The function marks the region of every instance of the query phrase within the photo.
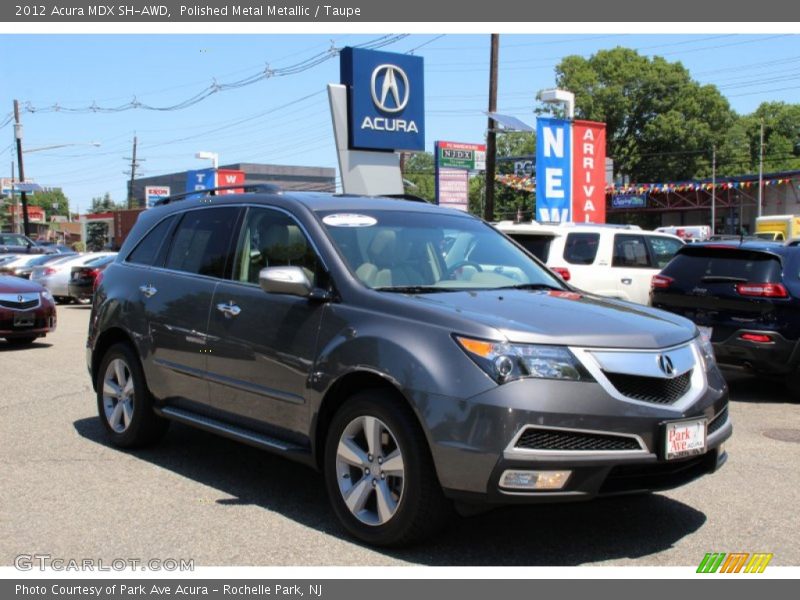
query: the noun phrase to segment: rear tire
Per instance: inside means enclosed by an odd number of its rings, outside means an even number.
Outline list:
[[[452,512],[452,505],[444,496],[438,481],[426,439],[414,415],[401,399],[383,389],[372,389],[357,393],[347,400],[333,417],[325,444],[324,469],[327,490],[335,513],[349,533],[368,544],[379,546],[404,546],[420,541],[445,527]]]
[[[164,435],[170,422],[158,416],[153,410],[153,400],[147,388],[142,368],[138,357],[129,344],[119,343],[110,347],[101,361],[96,384],[98,413],[109,440],[118,447],[127,448],[141,447],[155,443]]]

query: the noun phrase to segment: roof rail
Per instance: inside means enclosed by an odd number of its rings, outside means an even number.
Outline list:
[[[390,194],[382,195],[382,197],[393,199],[412,201],[418,202],[429,203],[427,200],[417,195],[411,194],[403,193],[401,194]]]
[[[279,185],[264,183],[250,183],[252,184],[229,185],[184,192],[179,194],[174,194],[157,201],[153,206],[159,206],[186,199],[187,197],[199,195],[204,196],[219,195],[215,192],[227,190],[243,190],[243,193],[282,193],[282,189]]]

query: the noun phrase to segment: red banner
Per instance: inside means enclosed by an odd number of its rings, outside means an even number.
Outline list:
[[[244,171],[228,169],[218,169],[217,174],[217,186],[222,187],[241,185],[245,184],[245,175]],[[245,192],[243,188],[232,188],[234,189],[222,190],[218,192],[220,195],[241,193]]]
[[[572,218],[575,223],[605,223],[606,219],[605,182],[606,134],[605,123],[576,120],[573,123],[573,163]]]

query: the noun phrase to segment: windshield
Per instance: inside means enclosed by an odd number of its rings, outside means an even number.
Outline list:
[[[539,287],[566,289],[562,281],[542,267],[493,228],[476,219],[441,213],[376,210],[351,213],[327,211],[320,215],[330,237],[352,273],[368,287],[386,291],[433,292],[463,289],[487,289]]]

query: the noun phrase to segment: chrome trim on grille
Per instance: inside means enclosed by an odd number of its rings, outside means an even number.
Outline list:
[[[627,349],[570,347],[571,351],[586,369],[610,396],[618,400],[642,406],[655,407],[680,412],[705,394],[708,386],[706,376],[697,342],[693,341],[668,348],[643,350]],[[604,373],[604,366],[624,374],[642,375],[634,369],[643,368],[648,375],[658,369],[658,358],[662,355],[669,355],[676,366],[674,374],[679,375],[692,369],[689,389],[683,396],[671,403],[661,404],[639,400],[624,395],[615,388]],[[688,360],[690,354],[692,358],[691,365]],[[667,378],[662,372],[660,378]]]
[[[635,434],[622,433],[610,431],[592,430],[545,426],[526,424],[521,427],[504,450],[504,459],[523,459],[537,457],[545,458],[572,457],[586,458],[591,457],[617,457],[646,456],[650,454],[642,438]],[[579,434],[613,436],[633,439],[639,444],[639,449],[631,450],[550,450],[521,448],[515,447],[525,431],[532,429],[544,431],[563,432]]]
[[[28,293],[12,293],[0,294],[0,306],[13,310],[24,311],[36,310],[41,304],[40,292],[30,292]],[[23,306],[30,303],[35,301],[35,304],[30,306]]]

